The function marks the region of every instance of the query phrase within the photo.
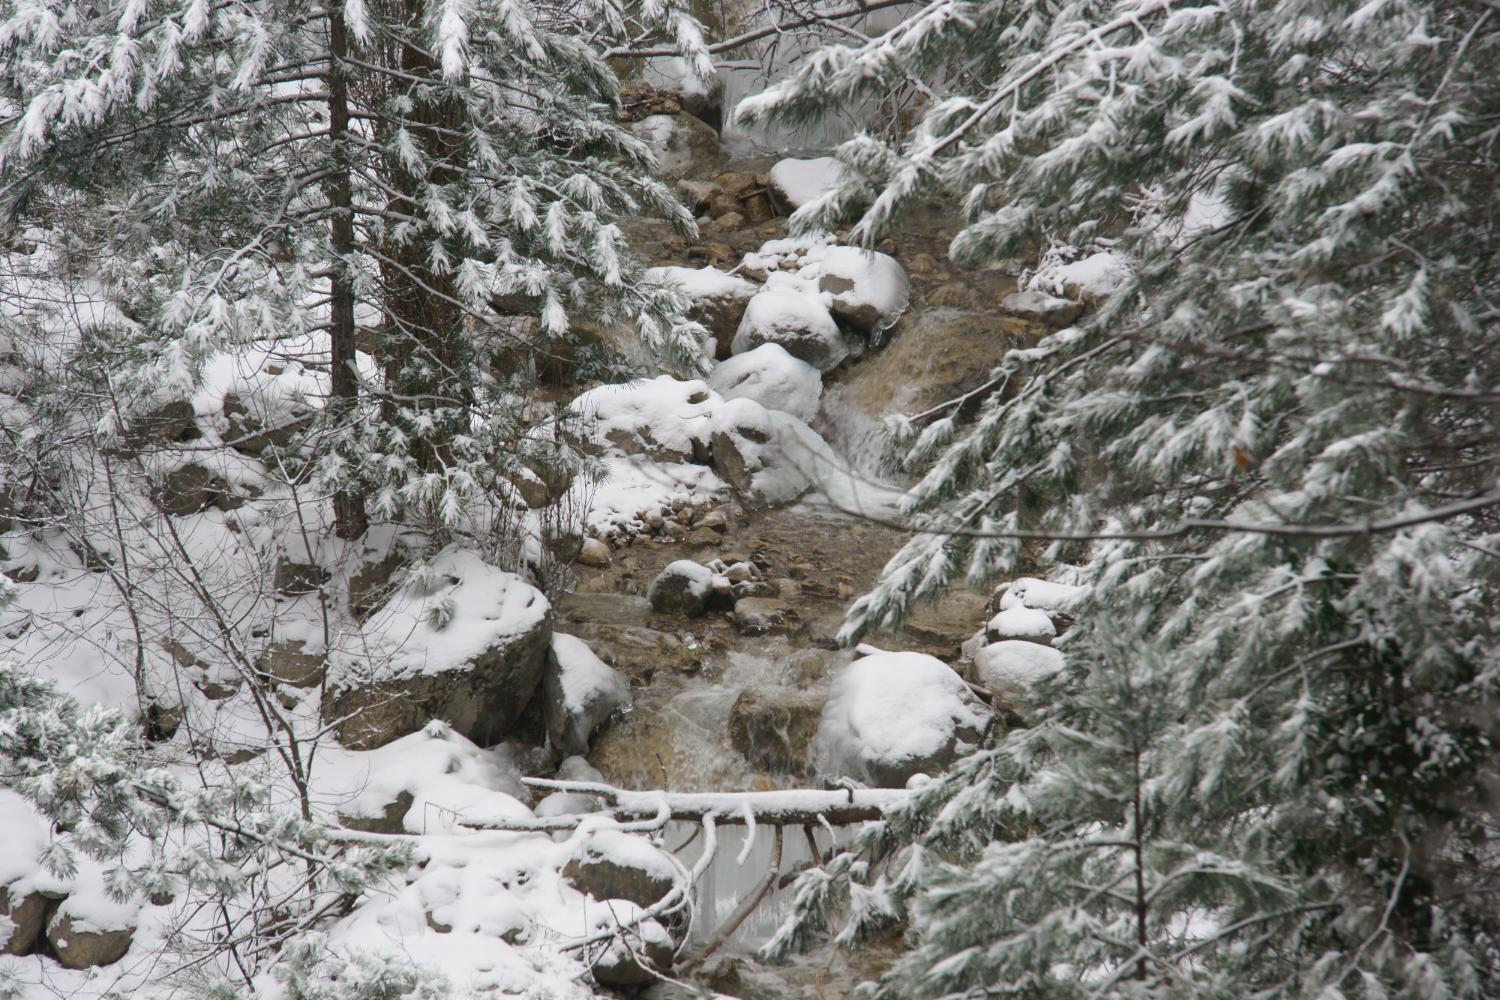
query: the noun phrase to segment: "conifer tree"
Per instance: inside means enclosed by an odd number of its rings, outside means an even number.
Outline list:
[[[1065,638],[1066,671],[1036,691],[1030,723],[920,792],[909,808],[799,885],[795,918],[773,945],[785,951],[846,901],[845,941],[909,917],[915,949],[882,982],[884,996],[1486,997],[1500,989],[1493,818],[1496,631],[1500,594],[1497,305],[1500,301],[1499,10],[1487,2],[1291,0],[1183,5],[1156,0],[936,1],[867,43],[827,47],[790,79],[741,105],[741,119],[800,122],[923,79],[932,98],[920,123],[893,142],[861,135],[840,149],[847,183],[797,217],[808,226],[860,209],[854,239],[876,241],[922,199],[959,195],[966,215],[950,253],[965,264],[1025,257],[1050,244],[1111,249],[1131,262],[1130,278],[1081,322],[1007,356],[972,423],[942,412],[918,431],[911,458],[926,469],[906,508],[920,532],[851,611],[845,638],[898,618],[911,603],[952,583],[1018,576],[1028,556],[1090,587]]]
[[[655,214],[690,229],[691,219],[668,190],[652,178],[647,148],[616,122],[615,77],[583,35],[664,37],[707,66],[695,21],[668,5],[462,3],[427,0],[352,0],[321,7],[276,0],[226,6],[202,2],[73,4],[56,0],[21,0],[0,17],[0,212],[12,234],[41,223],[65,235],[62,271],[101,283],[133,323],[90,333],[118,362],[111,387],[147,413],[157,401],[187,394],[206,355],[236,343],[307,336],[327,345],[332,386],[322,427],[310,434],[319,471],[334,492],[340,535],[358,537],[368,514],[413,516],[450,527],[474,498],[502,493],[500,478],[542,444],[528,437],[526,353],[571,346],[584,322],[631,321],[648,344],[678,363],[694,364],[697,329],[680,318],[684,304],[675,292],[640,283],[617,220]],[[380,371],[359,370],[357,345],[371,350]]]

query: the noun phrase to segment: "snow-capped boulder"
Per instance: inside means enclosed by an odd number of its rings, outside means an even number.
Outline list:
[[[765,288],[752,297],[747,306],[731,346],[733,355],[743,354],[767,343],[776,343],[793,356],[824,372],[835,367],[846,358],[849,352],[842,333],[825,307],[814,298],[787,288]]]
[[[1097,301],[1111,294],[1130,278],[1131,267],[1124,257],[1110,251],[1102,251],[1072,262],[1051,264],[1041,267],[1028,283],[1028,288],[1083,302]]]
[[[584,910],[590,934],[613,933],[585,950],[582,956],[596,982],[605,987],[639,987],[659,980],[661,975],[670,972],[675,957],[676,947],[671,935],[657,920],[643,916],[641,907],[617,899],[604,903],[591,903]]]
[[[935,657],[913,652],[889,652],[861,657],[844,668],[835,678],[815,737],[816,770],[827,777],[847,776],[877,787],[903,788],[912,775],[940,770],[952,762],[962,750],[978,742],[990,715],[957,673]]]
[[[692,301],[689,317],[703,325],[715,340],[714,354],[721,359],[729,356],[730,344],[738,329],[748,303],[759,287],[743,278],[711,267],[697,269],[671,266],[648,269],[645,279],[657,284],[677,284]]]
[[[1005,296],[1000,306],[1002,312],[1038,323],[1057,328],[1066,327],[1077,319],[1083,308],[1082,303],[1059,297],[1034,289],[1012,292]]]
[[[1057,633],[1055,624],[1047,613],[1038,609],[1016,606],[1002,610],[990,619],[986,626],[985,633],[987,640],[991,642],[1013,639],[1027,640],[1049,646]]]
[[[1000,600],[1001,610],[1019,607],[1039,609],[1055,615],[1069,613],[1086,592],[1084,587],[1029,577],[1021,577],[1006,585]]]
[[[544,714],[548,733],[554,747],[567,754],[587,753],[592,733],[614,713],[629,706],[631,700],[628,683],[625,678],[599,659],[584,641],[572,635],[553,633],[552,652],[544,682],[545,697]]]
[[[910,284],[904,268],[890,255],[846,246],[831,246],[818,253],[808,276],[816,276],[818,290],[831,295],[831,313],[850,328],[877,342],[883,333],[893,325],[910,304]]]
[[[679,870],[667,854],[642,837],[615,829],[601,828],[593,831],[574,843],[567,861],[562,868],[562,876],[575,888],[601,902],[608,900],[627,900],[641,907],[654,905],[671,892],[679,877]]]
[[[657,612],[695,617],[700,616],[706,611],[713,589],[715,574],[708,568],[690,560],[677,560],[667,565],[651,583],[648,594],[652,609]]]
[[[669,180],[687,177],[711,177],[718,171],[720,155],[719,136],[711,126],[693,115],[650,115],[631,125],[630,130],[647,144],[656,157],[659,175]]]
[[[799,159],[791,158],[780,160],[771,168],[769,176],[771,185],[777,196],[786,207],[796,209],[815,200],[836,186],[842,178],[844,167],[833,157],[820,157],[809,159]]]
[[[720,400],[703,381],[695,380],[680,381],[663,374],[653,379],[623,384],[604,385],[584,393],[573,402],[571,409],[578,414],[586,433],[593,441],[626,455],[638,455],[660,462],[689,463],[707,461],[715,407]]]
[[[244,453],[259,454],[271,447],[284,447],[311,424],[315,414],[313,407],[300,400],[275,397],[268,393],[251,393],[227,392],[223,400],[223,412],[227,425],[225,440],[231,447]]]
[[[794,417],[768,410],[750,398],[727,400],[717,411],[712,442],[712,455],[716,472],[735,492],[745,508],[757,508],[791,502],[811,488],[812,482],[797,464],[797,453],[788,447],[788,441],[796,439],[789,424],[801,424]]]
[[[517,576],[488,565],[473,551],[450,549],[439,555],[422,574],[413,577],[370,617],[356,643],[330,660],[329,681],[332,696],[326,708],[345,747],[374,748],[420,730],[432,719],[446,720],[460,735],[489,746],[508,736],[541,682],[550,645],[552,615],[546,597]]]
[[[1007,639],[984,646],[974,657],[975,673],[978,683],[1000,697],[1012,702],[1023,700],[1035,683],[1060,671],[1065,663],[1061,652],[1049,646],[1023,639]]]
[[[444,723],[432,722],[419,731],[368,752],[329,747],[318,752],[315,784],[320,798],[334,802],[340,823],[353,829],[386,833],[429,832],[452,825],[453,819],[480,820],[524,819],[533,815],[524,803],[531,799],[508,745],[493,750],[479,747]]]
[[[81,969],[112,964],[123,958],[132,943],[134,932],[133,926],[111,928],[101,927],[81,915],[76,915],[68,910],[71,896],[53,915],[47,926],[46,937],[60,964],[69,969]]]
[[[765,343],[751,350],[735,355],[716,366],[709,376],[708,384],[725,399],[748,398],[771,410],[780,410],[809,423],[817,413],[822,391],[821,373],[815,367],[791,355],[778,343]]]

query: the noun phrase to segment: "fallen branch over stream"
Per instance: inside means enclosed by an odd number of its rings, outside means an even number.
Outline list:
[[[749,824],[786,825],[838,825],[882,819],[885,811],[906,801],[908,792],[895,789],[797,789],[757,792],[715,792],[709,793],[624,790],[600,783],[525,778],[524,783],[535,788],[599,796],[609,803],[609,812],[622,819],[650,819],[660,816],[664,807],[672,820],[696,822],[712,814],[720,826]]]

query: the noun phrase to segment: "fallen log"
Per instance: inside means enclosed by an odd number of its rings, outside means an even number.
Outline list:
[[[522,780],[531,787],[599,796],[609,802],[611,814],[626,819],[648,819],[660,816],[664,806],[673,821],[699,821],[711,813],[720,826],[754,823],[773,825],[840,825],[881,819],[887,810],[907,801],[908,792],[897,789],[796,789],[756,792],[698,792],[632,791],[599,783],[527,778]]]

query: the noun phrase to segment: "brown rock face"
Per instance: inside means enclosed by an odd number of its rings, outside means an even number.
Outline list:
[[[10,888],[0,887],[0,917],[8,918],[12,925],[7,938],[0,941],[0,954],[21,955],[29,953],[41,935],[48,900],[39,891],[20,896],[13,896]]]
[[[491,647],[470,661],[466,668],[409,676],[358,685],[334,692],[325,709],[325,717],[334,722],[338,738],[345,747],[370,750],[419,730],[434,718],[448,722],[454,730],[482,746],[493,746],[510,735],[540,685],[550,647],[552,620],[550,613],[531,630]]]
[[[190,402],[183,400],[171,400],[153,411],[130,420],[119,435],[119,450],[127,454],[136,454],[147,448],[196,437],[195,414]]]
[[[320,684],[323,679],[326,665],[326,654],[305,652],[306,644],[304,640],[288,640],[270,643],[257,658],[256,669],[274,682],[297,687],[312,687]]]
[[[129,949],[134,933],[133,928],[99,931],[75,929],[71,915],[59,912],[49,923],[46,934],[47,939],[62,966],[72,969],[80,969],[111,964],[120,960]]]
[[[314,415],[309,411],[278,425],[266,419],[264,415],[256,413],[238,394],[230,392],[225,395],[223,409],[228,425],[227,443],[237,450],[249,454],[258,454],[271,447],[286,447],[296,435],[311,425]]]
[[[729,735],[731,744],[757,770],[788,774],[802,774],[808,770],[810,749],[817,731],[826,698],[819,694],[794,690],[760,690],[746,689],[738,697],[729,715]]]

